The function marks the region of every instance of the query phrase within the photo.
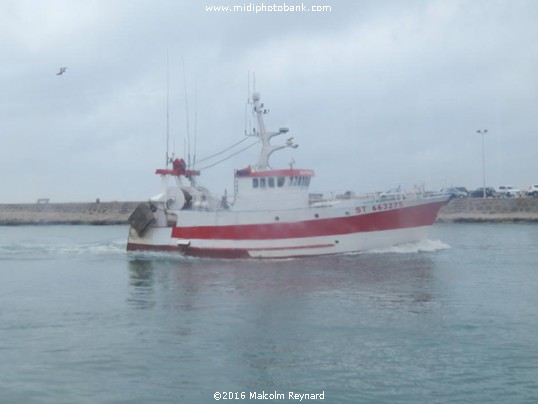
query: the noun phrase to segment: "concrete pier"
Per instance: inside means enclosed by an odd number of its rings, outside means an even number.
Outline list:
[[[90,224],[95,225],[118,224],[126,224],[128,218],[140,202],[95,202],[91,203],[45,203],[23,204],[0,204],[0,225],[68,224]],[[439,212],[438,221],[443,222],[538,222],[538,198],[490,198],[486,199],[478,198],[453,199]]]
[[[90,224],[95,225],[118,224],[126,224],[129,216],[140,202],[95,202],[91,203],[45,203],[23,204],[0,204],[0,225],[55,224]]]
[[[438,216],[438,221],[443,222],[538,222],[538,198],[524,197],[522,198],[464,198],[454,199],[441,209]]]

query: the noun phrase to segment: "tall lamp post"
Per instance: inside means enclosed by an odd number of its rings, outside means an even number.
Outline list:
[[[477,130],[477,134],[478,133],[482,135],[482,161],[483,181],[483,198],[486,198],[486,184],[485,165],[485,156],[484,139],[484,135],[488,132],[487,128],[482,130]]]

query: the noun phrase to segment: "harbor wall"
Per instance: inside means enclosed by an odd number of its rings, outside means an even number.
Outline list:
[[[44,203],[22,204],[0,204],[0,225],[58,224],[91,224],[95,225],[118,224],[126,224],[128,218],[140,202],[95,202],[91,203]],[[504,198],[500,199],[464,198],[462,199],[454,199],[441,209],[438,216],[438,222],[538,222],[538,198]]]
[[[523,197],[521,198],[458,198],[452,200],[440,210],[438,217],[438,221],[443,222],[538,222],[538,198]]]
[[[44,203],[22,204],[0,204],[0,225],[50,224],[91,224],[95,225],[116,224],[126,224],[129,216],[140,202],[95,202],[91,203]]]

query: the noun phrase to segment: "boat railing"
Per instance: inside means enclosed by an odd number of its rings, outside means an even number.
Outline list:
[[[360,194],[358,195],[351,191],[347,191],[343,193],[328,192],[312,193],[309,194],[309,202],[310,206],[315,207],[326,207],[333,206],[344,201],[350,201],[359,202],[359,201],[364,203],[373,202],[376,200],[376,193],[372,193]]]
[[[330,192],[311,193],[309,196],[309,202],[311,207],[330,207],[345,201],[351,201],[362,204],[385,202],[386,201],[412,200],[438,196],[440,195],[435,192],[426,191],[422,189],[416,189],[412,192],[409,192],[401,190],[396,190],[372,192],[357,194],[351,191],[340,192],[328,191]]]

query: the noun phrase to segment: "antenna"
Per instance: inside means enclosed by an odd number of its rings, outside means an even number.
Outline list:
[[[182,60],[183,72],[184,87],[185,95],[185,104],[186,114],[187,136],[187,143],[188,163],[188,167],[191,167],[191,156],[190,151],[191,153],[190,140],[189,119],[188,102],[187,91],[185,73],[185,69],[184,60]]]
[[[196,160],[197,142],[197,83],[195,79],[195,101],[194,99],[195,104],[194,127],[194,142],[193,157],[193,161],[192,166],[194,170]]]
[[[245,130],[245,136],[246,136],[250,135],[248,133],[250,129],[248,123],[248,107],[250,103],[250,70],[248,70],[247,83],[247,99],[245,105]]]
[[[295,160],[292,158],[291,158],[288,163],[290,167],[290,169],[293,169],[294,163],[295,165]]]
[[[169,57],[168,48],[166,53],[167,65],[167,92],[166,99],[167,103],[166,110],[166,165],[165,163],[166,169],[168,169],[169,161],[169,109]]]

